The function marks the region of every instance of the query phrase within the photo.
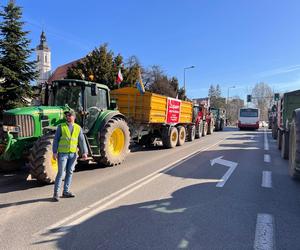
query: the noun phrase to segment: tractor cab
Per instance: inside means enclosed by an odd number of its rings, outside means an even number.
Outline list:
[[[101,112],[106,110],[110,108],[109,90],[106,85],[79,80],[57,80],[52,83],[52,87],[50,91],[50,106],[67,106],[72,109],[76,111],[76,122],[81,125],[85,132],[89,131],[91,129],[98,117]]]

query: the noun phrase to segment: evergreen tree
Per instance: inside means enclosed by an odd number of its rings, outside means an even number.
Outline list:
[[[33,97],[33,92],[30,85],[30,82],[35,80],[37,76],[36,65],[34,61],[30,61],[28,60],[33,50],[29,48],[30,40],[26,37],[29,32],[27,31],[23,31],[24,22],[21,20],[22,16],[22,12],[21,7],[15,5],[14,1],[9,1],[9,3],[0,10],[0,79],[0,112],[7,109],[25,105],[28,103],[28,98]]]
[[[221,90],[219,84],[217,84],[215,90],[215,96],[216,98],[220,98],[221,96]]]
[[[210,99],[210,103],[212,107],[219,108],[224,108],[225,106],[225,98],[222,98],[221,95],[221,90],[219,84],[217,84],[215,88],[214,85],[211,85],[208,92],[208,95]]]
[[[210,98],[214,96],[215,96],[215,89],[213,85],[210,85],[208,93],[208,97],[210,97]]]
[[[112,51],[108,51],[107,44],[103,44],[98,48],[96,48],[85,57],[67,70],[67,78],[77,79],[90,80],[90,76],[93,75],[93,81],[101,83],[106,85],[110,88],[114,88],[117,72],[117,68],[122,64],[122,58],[119,54],[115,59]],[[120,65],[115,65],[116,62]]]

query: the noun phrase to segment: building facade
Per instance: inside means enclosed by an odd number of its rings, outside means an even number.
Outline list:
[[[42,85],[46,82],[47,82],[50,76],[51,72],[51,52],[48,46],[46,41],[46,37],[44,31],[42,31],[40,38],[40,44],[36,47],[37,61],[37,69],[39,73],[37,84],[38,86]]]

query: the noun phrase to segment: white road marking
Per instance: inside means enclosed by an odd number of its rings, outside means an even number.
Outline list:
[[[188,160],[196,155],[201,152],[207,151],[220,143],[226,139],[227,137],[219,141],[208,147],[199,149],[176,161],[167,165],[162,168],[127,186],[115,192],[92,204],[86,207],[72,215],[67,217],[48,227],[38,232],[33,235],[34,241],[41,241],[45,242],[48,240],[52,240],[63,235],[67,233],[70,228],[83,222],[97,214],[103,210],[110,205],[121,199],[150,182],[176,167],[180,164]],[[41,236],[43,236],[43,240],[41,240]]]
[[[179,249],[187,249],[189,244],[189,241],[193,240],[194,236],[197,231],[197,228],[195,226],[191,226],[191,227],[192,228],[188,229],[183,238],[180,242],[178,246]]]
[[[262,180],[262,187],[268,188],[272,188],[272,172],[270,171],[263,171]]]
[[[182,239],[178,246],[179,249],[187,249],[189,244],[189,243],[186,239]]]
[[[267,135],[267,131],[268,130],[264,129],[264,150],[269,150],[269,145]]]
[[[269,163],[271,162],[271,156],[268,154],[264,154],[264,162]]]
[[[256,228],[254,245],[254,249],[257,250],[270,250],[274,249],[275,244],[274,243],[274,219],[272,215],[270,214],[258,214],[257,217]]]
[[[221,156],[210,161],[211,163],[211,165],[212,167],[215,163],[229,167],[229,169],[226,173],[221,179],[221,181],[216,184],[216,187],[223,187],[237,166],[239,164],[235,162],[222,159],[223,156]]]

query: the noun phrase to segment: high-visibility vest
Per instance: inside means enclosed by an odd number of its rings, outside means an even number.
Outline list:
[[[80,132],[81,128],[78,124],[74,123],[73,126],[73,131],[71,136],[71,134],[67,123],[63,123],[62,125],[61,123],[61,135],[58,146],[58,153],[76,153],[78,144],[78,139]]]

